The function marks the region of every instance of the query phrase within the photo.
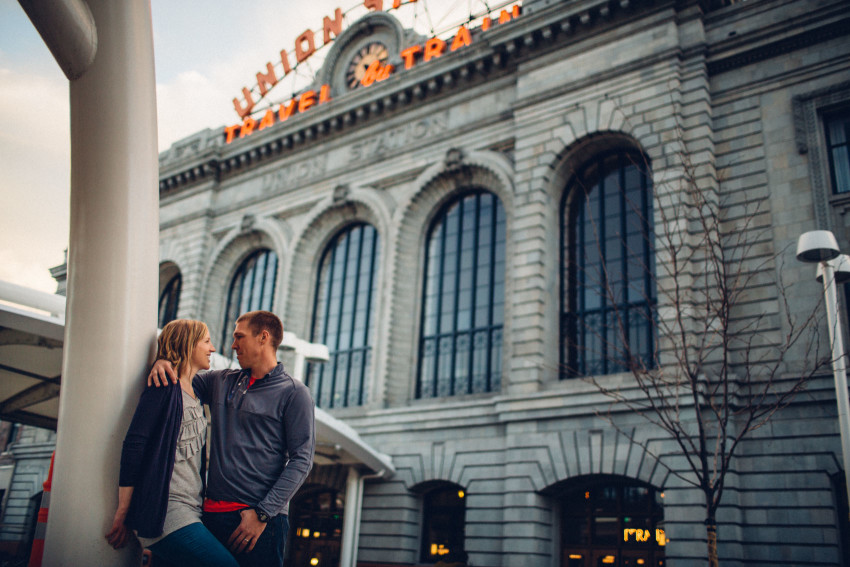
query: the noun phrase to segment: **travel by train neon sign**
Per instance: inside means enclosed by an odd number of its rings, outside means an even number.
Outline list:
[[[293,72],[297,65],[303,63],[317,52],[317,33],[309,29],[297,36],[292,51],[280,50],[280,65],[283,75],[279,77],[272,62],[266,62],[265,71],[256,72],[257,85],[254,89],[242,88],[242,99],[233,98],[234,107],[242,122],[223,128],[227,145],[237,138],[244,138],[290,118],[294,115],[303,113],[314,107],[331,101],[330,85],[324,84],[317,90],[305,90],[287,101],[268,108],[259,120],[252,116],[256,104],[268,95],[271,89],[279,83],[281,79]],[[427,63],[444,55],[471,45],[474,40],[467,23],[458,27],[448,41],[437,37],[431,37],[421,44],[407,46],[398,53],[406,71],[421,63]],[[360,81],[361,86],[367,87],[387,79],[397,71],[393,65],[376,60],[371,62]],[[324,16],[321,31],[323,48],[330,43],[343,32],[343,13],[340,8],[336,8],[333,17]],[[520,16],[520,5],[514,5],[509,9],[501,9],[495,21],[489,13],[480,18],[480,29],[485,32],[495,25],[506,23]],[[383,10],[383,0],[364,0],[362,5],[372,12]],[[417,2],[417,0],[392,0],[392,9],[397,9],[403,5]]]

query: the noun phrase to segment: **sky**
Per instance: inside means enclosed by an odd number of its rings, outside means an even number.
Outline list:
[[[68,244],[70,181],[69,85],[67,80],[16,0],[0,0],[0,279],[47,292],[57,289],[48,269],[61,264]],[[241,87],[254,85],[256,72],[264,70],[266,62],[278,61],[280,49],[293,50],[295,38],[307,29],[319,30],[324,16],[332,16],[337,6],[347,13],[346,27],[366,11],[357,0],[255,0],[250,3],[236,0],[151,0],[156,76],[159,151],[164,151],[174,142],[206,128],[215,128],[240,122],[231,99],[241,95]],[[397,13],[400,19],[426,35],[431,28],[439,32],[461,22],[466,15],[481,9],[482,0],[418,0],[415,5],[403,6]]]

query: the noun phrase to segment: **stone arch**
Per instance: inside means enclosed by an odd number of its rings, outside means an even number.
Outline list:
[[[564,147],[557,155],[552,165],[553,174],[549,180],[547,188],[555,203],[562,203],[563,193],[569,180],[581,166],[594,156],[604,152],[616,149],[627,149],[636,151],[647,158],[647,166],[651,164],[649,155],[639,141],[632,136],[620,131],[600,131],[585,136]]]
[[[387,342],[388,361],[385,376],[411,376],[405,383],[386,384],[386,400],[389,405],[403,405],[412,397],[415,378],[417,365],[421,289],[424,263],[424,247],[430,225],[445,203],[472,188],[481,188],[491,192],[499,198],[505,211],[507,222],[507,234],[511,231],[514,189],[510,164],[504,156],[491,152],[465,152],[459,149],[449,149],[443,161],[427,168],[415,181],[407,201],[396,210],[395,221],[398,231],[390,262],[392,269],[391,283],[392,299],[388,315],[391,326]],[[503,344],[509,344],[510,302],[505,303]],[[512,253],[511,241],[508,237],[506,244],[506,258],[510,258]],[[510,278],[505,277],[505,296],[510,297]]]
[[[366,188],[350,188],[342,186],[317,203],[307,215],[302,230],[295,235],[293,252],[287,263],[289,276],[288,293],[286,300],[287,327],[302,338],[308,338],[310,330],[311,307],[314,299],[316,278],[322,253],[329,242],[339,231],[349,225],[362,222],[374,226],[381,237],[380,263],[383,267],[386,259],[390,217],[386,204],[374,190]]]
[[[278,256],[278,264],[273,309],[277,315],[282,317],[280,300],[282,296],[281,285],[284,280],[281,269],[286,250],[285,240],[276,224],[269,219],[257,220],[251,215],[246,215],[243,219],[241,226],[231,230],[222,238],[210,255],[212,259],[203,279],[201,317],[207,324],[214,341],[221,337],[224,314],[230,282],[236,270],[244,259],[259,248],[268,248]]]
[[[170,261],[162,261],[159,266],[159,279],[158,294],[161,295],[166,285],[170,282],[172,278],[178,275],[182,277],[183,271],[176,262]]]

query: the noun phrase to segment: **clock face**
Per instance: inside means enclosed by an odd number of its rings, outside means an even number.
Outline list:
[[[360,48],[352,58],[348,65],[346,72],[346,83],[350,91],[361,86],[361,81],[370,65],[375,61],[379,61],[382,65],[386,64],[388,57],[388,51],[385,45],[378,42],[372,42]]]

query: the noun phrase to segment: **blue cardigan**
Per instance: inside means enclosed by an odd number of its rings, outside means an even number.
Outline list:
[[[183,414],[182,391],[180,385],[170,384],[164,387],[147,387],[142,394],[123,444],[120,468],[119,487],[134,487],[131,503],[125,520],[125,526],[137,530],[139,537],[155,538],[162,534],[167,506],[169,490]]]

